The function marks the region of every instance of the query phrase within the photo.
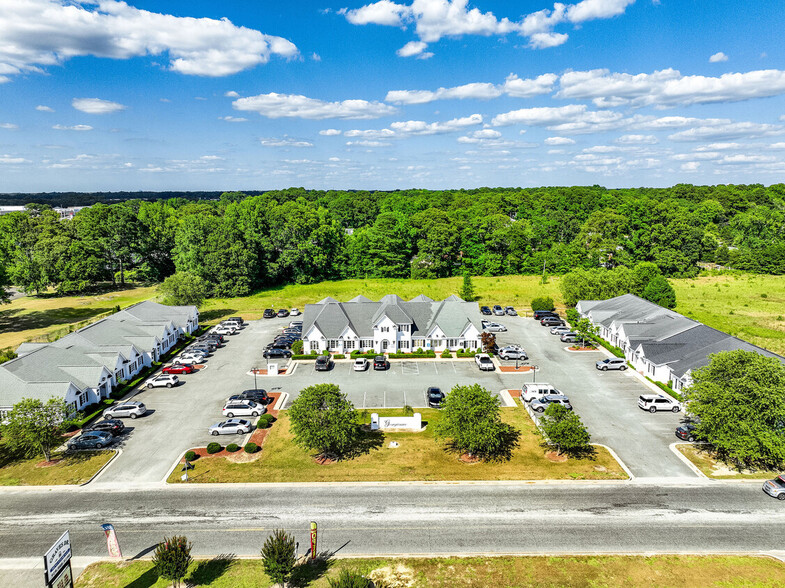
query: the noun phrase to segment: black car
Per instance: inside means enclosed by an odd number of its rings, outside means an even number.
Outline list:
[[[285,341],[277,341],[270,343],[266,346],[266,350],[276,349],[287,350],[291,349],[292,343]]]
[[[216,340],[211,338],[205,337],[200,337],[197,341],[194,347],[199,346],[208,346],[213,350],[218,347],[220,343]]]
[[[554,317],[559,318],[559,315],[553,311],[541,310],[535,310],[534,313],[534,319],[540,320],[546,317]]]
[[[268,309],[265,309],[263,313],[263,317],[266,319],[270,319],[276,317],[276,311],[273,309]]]
[[[198,338],[197,341],[210,339],[215,340],[221,343],[225,342],[225,338],[223,335],[216,333],[212,332]]]
[[[678,427],[675,432],[677,438],[687,441],[692,442],[696,440],[695,433],[696,426],[690,423],[686,423]]]
[[[333,363],[329,355],[321,355],[316,358],[315,364],[315,371],[329,371],[331,368]]]
[[[225,320],[232,321],[237,321],[240,325],[244,325],[245,323],[245,321],[241,318],[243,317],[236,316],[234,317],[230,317],[227,319]]]
[[[557,316],[546,316],[540,320],[540,325],[548,327],[559,326],[563,326],[567,323],[563,320]]]
[[[445,398],[445,394],[437,387],[429,387],[427,390],[428,403],[429,407],[434,408],[440,408]]]
[[[278,358],[290,358],[292,355],[292,353],[289,349],[274,347],[264,350],[263,356],[265,359]]]
[[[389,368],[389,363],[387,359],[384,355],[379,355],[374,357],[373,364],[373,370],[385,370]]]
[[[125,427],[124,423],[117,419],[107,419],[103,420],[97,421],[83,428],[81,432],[96,431],[104,431],[116,436],[120,434],[124,431]]]
[[[289,311],[285,309],[279,309],[277,312],[277,317],[280,318],[284,318],[289,316]]]
[[[259,404],[270,404],[273,400],[264,389],[249,389],[230,397],[227,402],[237,400],[251,400]]]
[[[480,310],[483,315],[492,315],[492,313],[491,309],[487,306],[482,306],[480,309]]]
[[[288,335],[294,335],[298,337],[302,335],[302,329],[300,328],[288,328],[283,330],[283,334]]]

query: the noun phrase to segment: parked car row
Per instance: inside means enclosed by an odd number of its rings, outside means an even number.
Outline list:
[[[225,434],[232,434],[241,435],[249,433],[254,426],[249,420],[236,417],[258,417],[267,412],[267,407],[273,400],[264,389],[248,389],[231,396],[226,400],[222,409],[222,414],[229,419],[213,424],[208,428],[208,432],[214,436]]]
[[[287,359],[292,356],[291,348],[294,342],[302,339],[302,321],[291,321],[288,327],[284,328],[281,333],[276,336],[272,342],[266,345],[263,355],[264,359],[275,359],[282,358]]]
[[[517,312],[514,307],[510,306],[503,307],[497,304],[498,305],[494,305],[492,309],[487,306],[481,306],[480,310],[483,315],[506,316],[518,316]]]
[[[298,316],[301,314],[298,308],[292,308],[291,310],[283,309],[276,310],[269,308],[264,310],[263,314],[263,318],[267,319],[278,318],[285,318],[291,316]]]

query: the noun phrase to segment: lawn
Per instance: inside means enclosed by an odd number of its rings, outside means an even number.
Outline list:
[[[465,464],[458,460],[458,456],[445,450],[444,445],[434,439],[434,424],[441,414],[435,409],[418,410],[428,425],[424,432],[388,432],[368,436],[368,452],[353,459],[326,465],[318,465],[309,453],[294,444],[287,416],[284,411],[268,435],[258,460],[245,463],[234,463],[223,457],[204,457],[194,462],[195,469],[188,474],[193,482],[307,482],[412,481],[501,480],[577,479],[627,479],[626,475],[606,449],[598,447],[595,459],[572,459],[559,463],[548,461],[529,415],[521,408],[502,408],[503,419],[521,431],[521,444],[514,452],[511,460],[498,463]],[[179,470],[170,475],[169,483],[181,483]],[[383,416],[403,415],[402,410],[384,410]],[[389,448],[391,440],[400,443],[397,448]],[[370,422],[370,415],[366,415],[365,422]]]
[[[0,442],[0,485],[5,486],[34,485],[77,485],[86,482],[96,474],[101,467],[105,465],[114,454],[114,451],[85,451],[66,456],[60,453],[53,453],[52,458],[54,465],[39,466],[43,463],[43,457],[27,458],[20,458],[12,454],[4,443]]]
[[[352,569],[379,579],[398,580],[388,585],[416,588],[452,588],[456,586],[469,586],[479,588],[555,586],[583,587],[620,586],[668,587],[675,586],[780,586],[785,580],[785,564],[772,558],[748,556],[668,556],[481,557],[342,559],[314,565],[304,564],[298,570],[293,586],[328,587],[328,578],[335,578],[343,568]],[[218,588],[272,587],[259,560],[217,558],[194,562],[187,577],[190,585]],[[167,587],[170,583],[159,579],[150,561],[135,561],[127,563],[102,562],[90,565],[76,581],[76,588]]]
[[[68,333],[68,327],[84,321],[89,321],[105,313],[110,313],[117,304],[122,308],[156,296],[156,287],[135,287],[122,290],[111,291],[95,295],[58,297],[54,295],[24,296],[0,307],[0,349],[10,347],[14,349],[21,343],[34,339],[43,339],[48,335],[61,336]]]
[[[683,454],[708,477],[715,479],[742,480],[744,479],[757,480],[771,479],[779,475],[782,472],[776,471],[740,471],[717,459],[708,452],[701,449],[701,445],[681,444],[677,444],[677,449]]]

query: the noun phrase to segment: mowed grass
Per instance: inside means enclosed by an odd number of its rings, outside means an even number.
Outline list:
[[[693,279],[671,280],[677,295],[677,311],[712,327],[779,354],[785,354],[785,276],[758,275],[732,272],[726,274],[701,276]]]
[[[523,408],[502,408],[503,419],[521,431],[520,446],[514,450],[510,461],[467,464],[459,461],[458,455],[445,449],[445,444],[434,438],[434,426],[441,414],[435,409],[418,409],[427,425],[423,432],[385,432],[368,436],[368,452],[355,458],[326,465],[318,465],[311,454],[294,443],[287,414],[283,411],[267,437],[258,459],[247,463],[234,463],[223,457],[203,457],[194,462],[194,469],[188,475],[193,482],[316,482],[502,480],[577,479],[628,479],[626,474],[605,448],[598,447],[595,459],[570,459],[560,464],[547,459],[533,423]],[[403,416],[403,410],[383,410],[383,416]],[[170,483],[182,483],[178,469],[169,478]],[[391,440],[400,443],[396,448],[389,448]]]
[[[351,569],[361,573],[399,581],[388,585],[418,588],[451,588],[462,586],[478,588],[568,587],[587,587],[643,586],[656,588],[679,586],[761,586],[770,587],[781,586],[785,578],[785,564],[772,558],[748,556],[691,556],[669,555],[665,556],[479,557],[342,559],[314,565],[305,564],[299,568],[293,586],[328,587],[328,579],[336,578],[342,569]],[[264,572],[260,561],[251,559],[199,560],[193,563],[186,578],[188,585],[218,588],[232,588],[271,587],[272,583]],[[75,583],[78,588],[167,587],[171,583],[158,577],[150,560],[123,563],[101,562],[87,567]]]
[[[740,480],[744,479],[757,480],[771,479],[782,473],[778,471],[773,471],[757,470],[753,471],[745,470],[740,471],[722,461],[718,460],[709,452],[703,449],[701,445],[677,444],[677,449],[684,455],[709,478],[718,479]]]
[[[41,337],[58,330],[67,331],[67,326],[91,319],[103,313],[111,312],[117,304],[122,308],[158,295],[155,287],[134,287],[126,289],[108,292],[96,295],[58,297],[53,295],[33,296],[24,296],[0,307],[0,348],[10,347],[15,349],[18,345],[31,339]]]
[[[26,458],[20,458],[9,451],[7,446],[0,441],[0,485],[7,486],[32,485],[77,485],[86,482],[115,455],[113,451],[89,451],[79,452],[67,456],[60,453],[53,453],[52,458],[54,465],[39,466],[43,461],[44,457]]]

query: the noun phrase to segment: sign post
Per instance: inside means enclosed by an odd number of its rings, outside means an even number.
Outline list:
[[[101,526],[106,535],[108,552],[110,557],[118,559],[122,559],[122,554],[116,532],[112,524],[102,524]]]
[[[311,522],[310,541],[311,539],[311,559],[316,559],[317,541],[317,522]]]
[[[66,530],[61,536],[44,555],[44,559],[45,581],[48,588],[73,588],[73,583],[70,561],[72,555],[70,537],[69,532]]]

